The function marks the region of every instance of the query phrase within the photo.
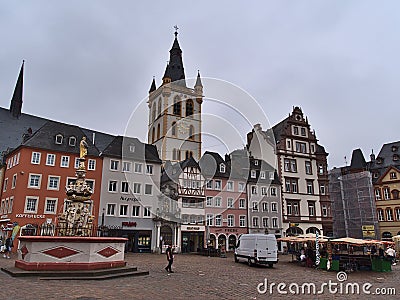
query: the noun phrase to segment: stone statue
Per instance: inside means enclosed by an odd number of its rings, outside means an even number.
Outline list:
[[[87,153],[88,145],[86,141],[86,137],[82,137],[82,139],[80,143],[80,157],[81,159],[86,157]]]

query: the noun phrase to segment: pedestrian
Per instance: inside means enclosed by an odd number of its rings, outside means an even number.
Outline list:
[[[173,259],[173,255],[171,245],[168,245],[166,250],[166,254],[168,263],[167,267],[165,267],[165,270],[170,273],[175,273],[172,270]]]
[[[387,256],[391,261],[394,266],[396,264],[395,259],[395,251],[390,245],[386,251],[386,254]]]
[[[3,257],[9,259],[10,257],[9,253],[11,252],[12,245],[12,241],[11,237],[8,237],[6,240],[5,245]]]

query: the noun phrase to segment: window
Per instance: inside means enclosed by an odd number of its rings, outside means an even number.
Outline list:
[[[186,102],[186,116],[190,116],[193,115],[193,101],[192,99],[188,99]]]
[[[56,135],[55,139],[55,143],[58,144],[62,144],[63,140],[63,136],[61,134],[57,134],[59,135]]]
[[[323,175],[325,171],[325,169],[324,164],[319,164],[318,167],[318,173],[321,175]]]
[[[302,153],[306,153],[306,144],[301,142],[297,142],[295,143],[296,147],[296,152]]]
[[[115,212],[116,204],[112,204],[108,203],[107,206],[106,215],[109,216],[115,216]]]
[[[301,134],[302,136],[306,136],[306,129],[303,127],[301,127]]]
[[[327,217],[328,215],[327,210],[328,212],[327,207],[326,205],[322,205],[322,213],[323,217]]]
[[[40,198],[36,197],[32,197],[28,196],[27,198],[26,196],[25,209],[24,213],[35,213],[37,212],[38,200]]]
[[[292,203],[288,202],[287,205],[287,210],[286,208],[287,215],[292,215]]]
[[[259,218],[257,217],[253,217],[252,220],[252,226],[256,228],[260,227],[259,226]]]
[[[321,195],[325,195],[326,193],[326,188],[325,184],[320,184],[320,193]]]
[[[13,190],[16,186],[17,178],[17,174],[14,174],[12,180],[11,190],[12,188]]]
[[[172,136],[176,136],[177,134],[176,133],[177,131],[176,126],[177,128],[176,122],[172,122],[171,131]]]
[[[241,198],[240,200],[239,198],[239,208],[243,209],[244,207],[245,209],[245,199]]]
[[[272,202],[271,205],[271,211],[273,212],[277,212],[277,203],[276,202]]]
[[[254,165],[257,166],[258,166],[259,163],[258,160],[254,160]]]
[[[286,192],[291,193],[298,193],[298,188],[297,179],[290,179],[290,178],[285,180],[285,184]]]
[[[31,188],[40,188],[41,180],[41,175],[37,174],[30,174],[29,177],[29,183],[28,187]]]
[[[49,176],[48,179],[48,185],[47,189],[50,190],[59,190],[59,183],[60,177],[58,176]]]
[[[309,200],[308,205],[309,216],[315,216],[315,202],[311,201],[310,202]]]
[[[206,196],[206,206],[210,207],[211,205],[212,207],[212,203],[213,197],[208,196],[207,198]]]
[[[245,183],[241,182],[239,182],[238,187],[238,191],[240,192],[244,192],[245,190]]]
[[[148,195],[152,195],[152,185],[150,184],[145,184],[145,194]]]
[[[293,215],[294,215],[298,216],[299,214],[299,204],[300,203],[297,202],[293,203]]]
[[[86,179],[86,184],[90,187],[93,192],[94,192],[94,187],[95,181],[90,179]]]
[[[257,195],[258,193],[258,187],[256,186],[251,186],[251,194],[253,195]]]
[[[123,182],[125,181],[121,182],[121,193],[128,193],[129,191],[129,183],[127,182]]]
[[[8,212],[8,213],[12,213],[13,206],[13,202],[14,198],[12,195],[9,199]]]
[[[117,181],[109,181],[109,186],[108,191],[111,192],[116,192],[117,190]]]
[[[161,128],[159,123],[157,126],[157,139],[160,139],[161,133]]]
[[[44,213],[47,214],[55,214],[56,212],[57,204],[57,200],[59,199],[47,198],[46,197],[45,209]]]
[[[377,209],[378,221],[384,221],[383,210],[381,209]]]
[[[40,164],[41,153],[37,152],[32,152],[31,163],[34,164]]]
[[[396,172],[390,172],[390,179],[396,179],[397,177],[397,176]]]
[[[173,110],[173,114],[176,115],[181,116],[181,103],[178,97],[177,96],[174,100]]]
[[[110,160],[110,170],[117,171],[119,168],[119,161],[117,160]]]
[[[290,149],[291,147],[291,142],[289,139],[287,142],[287,148]]]
[[[204,217],[202,215],[198,215],[197,219],[197,223],[200,224],[204,225]]]
[[[272,226],[273,228],[277,228],[278,226],[278,219],[276,218],[272,218]]]
[[[72,136],[69,138],[69,146],[73,146],[72,147],[76,145],[76,138]]]
[[[271,187],[270,190],[270,196],[277,196],[277,191],[275,187]]]
[[[135,151],[135,145],[129,145],[129,151],[132,153],[136,152]]]
[[[211,214],[207,214],[206,219],[206,221],[207,225],[212,226],[213,226],[213,215]]]
[[[312,180],[308,180],[306,181],[307,187],[307,194],[314,194],[313,183],[313,181]]]
[[[221,190],[221,180],[215,180],[214,184],[215,182],[214,189],[217,190]]]
[[[127,217],[128,215],[128,205],[124,204],[121,204],[120,207],[119,212],[119,216],[122,217]]]
[[[219,167],[220,173],[225,173],[226,169],[225,164],[221,163]]]
[[[294,134],[295,135],[299,135],[299,130],[297,126],[294,126],[293,130]]]
[[[141,183],[134,183],[134,187],[133,192],[135,194],[140,194],[141,192]]]
[[[134,172],[137,173],[142,173],[142,163],[135,163],[134,166]]]
[[[146,217],[151,217],[151,208],[149,207],[144,207],[143,216]]]
[[[215,207],[221,207],[221,197],[214,197],[215,205]]]
[[[140,210],[140,206],[138,206],[134,205],[133,207],[132,205],[132,216],[135,217],[139,217]]]
[[[400,208],[395,208],[396,220],[399,221],[400,221]]]
[[[312,174],[312,168],[311,161],[305,161],[305,170],[306,174],[310,174],[308,175]]]
[[[269,206],[267,202],[263,202],[262,205],[262,211],[264,212],[268,212],[269,211],[268,206]]]
[[[386,211],[386,218],[387,216],[386,220],[389,221],[393,221],[393,217],[392,210],[391,208],[387,208]]]
[[[315,145],[313,144],[311,144],[311,153],[315,153]]]
[[[228,215],[227,218],[228,223],[228,227],[233,227],[234,225],[234,215]]]
[[[189,127],[189,139],[193,140],[194,138],[194,127],[195,126],[191,125]],[[192,153],[192,151],[190,157],[193,156]]]
[[[234,183],[232,181],[228,181],[227,184],[227,191],[234,191]]]
[[[50,166],[54,166],[55,164],[55,154],[47,154],[46,161],[46,165]]]
[[[69,161],[70,157],[68,156],[61,156],[61,162],[60,166],[66,168],[70,167],[69,166]]]
[[[286,172],[290,172],[295,173],[297,172],[297,164],[296,159],[286,159],[285,157],[284,162],[284,169]]]
[[[190,215],[189,220],[190,224],[196,224],[197,219],[196,215]]]
[[[153,165],[148,165],[150,164],[146,165],[146,174],[151,175],[153,174]]]
[[[267,187],[261,187],[261,195],[267,195]]]
[[[240,217],[239,215],[239,226],[241,227],[245,227],[246,225],[246,216],[241,215]]]
[[[263,217],[262,220],[262,227],[264,228],[268,228],[268,218],[267,217]]]
[[[251,178],[256,178],[256,170],[251,170]]]
[[[79,158],[75,158],[75,162],[74,167],[76,169],[78,169],[80,165],[80,161]]]
[[[216,215],[215,220],[215,226],[222,226],[222,216],[220,215]]]
[[[381,200],[381,191],[378,187],[376,190],[375,188],[375,196],[376,200]]]
[[[158,102],[158,115],[161,115],[162,111],[162,99],[160,98]]]
[[[266,179],[265,171],[260,171],[260,178],[262,179]]]
[[[385,187],[383,190],[384,194],[384,200],[389,200],[390,198],[390,191],[389,187]]]
[[[233,198],[228,198],[227,201],[227,207],[229,208],[233,208],[233,204],[234,200]]]
[[[252,210],[253,212],[257,212],[258,210],[258,202],[257,201],[253,201],[252,204]]]
[[[96,160],[92,159],[89,159],[88,162],[88,170],[95,170],[96,168]]]
[[[291,215],[298,216],[299,214],[299,205],[298,201],[287,201],[287,215]]]

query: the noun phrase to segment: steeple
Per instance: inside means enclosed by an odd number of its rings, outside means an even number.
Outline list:
[[[24,64],[24,60],[23,60],[19,75],[16,84],[13,95],[11,101],[10,107],[10,111],[13,117],[17,118],[21,115],[23,98],[23,78]]]
[[[202,84],[199,70],[198,69],[198,73],[196,81],[194,88],[195,88],[195,92],[200,95],[202,95],[203,91],[203,86]]]
[[[154,76],[152,82],[149,92],[150,93],[151,93],[156,90],[156,85]]]
[[[175,26],[175,34],[174,32],[175,38],[172,47],[170,51],[170,58],[163,79],[168,75],[171,80],[171,82],[181,80],[179,83],[181,85],[186,86],[185,78],[184,69],[182,58],[182,51],[181,49],[177,38],[178,32],[177,33],[178,28],[179,27]]]

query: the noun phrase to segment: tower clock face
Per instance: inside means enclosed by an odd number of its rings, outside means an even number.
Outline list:
[[[178,127],[178,131],[182,134],[186,134],[188,132],[189,128],[189,124],[185,121],[180,121],[177,126]]]

